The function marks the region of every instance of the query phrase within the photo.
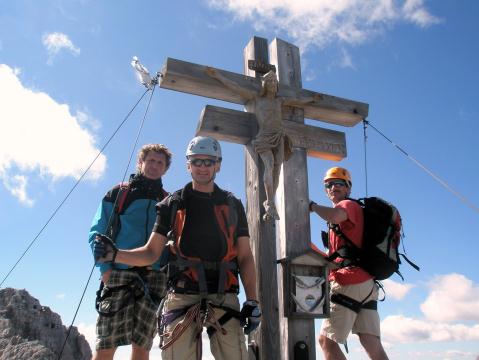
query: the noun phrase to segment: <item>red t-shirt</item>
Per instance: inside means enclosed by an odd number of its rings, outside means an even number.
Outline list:
[[[344,200],[336,204],[334,208],[341,208],[346,211],[348,218],[347,220],[338,224],[342,232],[355,244],[359,247],[362,247],[363,237],[363,211],[359,204],[350,200]],[[373,278],[371,275],[361,268],[355,266],[351,266],[331,271],[329,279],[337,282],[342,285],[357,284]],[[336,251],[339,247],[344,245],[344,241],[335,234],[331,229],[329,232],[329,253],[331,254]],[[341,261],[341,259],[336,259],[337,263]]]

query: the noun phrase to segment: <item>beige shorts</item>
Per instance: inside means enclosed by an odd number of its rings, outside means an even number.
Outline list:
[[[342,344],[346,343],[347,338],[350,332],[357,334],[368,334],[380,337],[380,321],[378,311],[363,308],[358,314],[342,305],[330,302],[330,318],[324,319],[321,327],[320,334],[325,336],[334,341]],[[373,280],[369,280],[362,283],[349,285],[341,285],[334,281],[330,283],[331,294],[338,293],[345,295],[356,300],[365,302],[378,299],[378,287]]]
[[[216,331],[210,339],[210,349],[215,359],[244,360],[248,359],[245,336],[238,319],[232,318],[222,326],[226,331],[225,335],[220,331]],[[171,346],[162,351],[162,360],[196,360],[196,341],[195,334],[196,330],[194,322]],[[163,310],[165,312],[176,309],[188,307],[192,305],[200,302],[200,295],[177,294],[169,291],[166,299]],[[208,300],[213,304],[228,307],[240,311],[240,306],[237,294],[225,293],[223,301],[219,301],[216,294],[208,295]],[[184,318],[181,316],[166,327],[167,332],[172,330],[177,323]],[[226,312],[219,308],[215,308],[215,317],[217,320]],[[168,341],[168,337],[164,337],[163,342]],[[204,327],[203,332],[207,331]]]

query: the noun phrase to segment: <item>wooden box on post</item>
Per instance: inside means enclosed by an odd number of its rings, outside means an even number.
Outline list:
[[[329,262],[325,259],[326,255],[320,251],[309,249],[304,253],[294,258],[284,258],[277,261],[282,265],[283,281],[283,293],[284,316],[288,318],[325,318],[329,317],[329,286],[328,277],[329,273],[328,266]]]

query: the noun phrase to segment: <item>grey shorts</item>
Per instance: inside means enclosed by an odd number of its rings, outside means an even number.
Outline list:
[[[118,291],[112,291],[110,296],[103,301],[108,301],[111,307],[117,309],[122,308],[111,316],[99,315],[97,320],[96,329],[96,350],[109,349],[124,345],[129,345],[134,343],[145,349],[150,350],[156,331],[157,324],[156,319],[156,313],[160,299],[165,294],[166,280],[166,276],[164,273],[155,271],[147,271],[141,279],[136,271],[124,270],[113,270],[109,279],[105,287],[113,288],[128,284],[134,284],[136,292],[133,292],[126,288]],[[135,293],[137,296],[142,293],[143,288],[143,284],[146,284],[149,293],[135,299]]]

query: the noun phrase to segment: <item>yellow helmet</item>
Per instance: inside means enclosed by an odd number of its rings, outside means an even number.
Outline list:
[[[334,167],[327,170],[327,171],[323,180],[326,182],[327,180],[334,179],[341,179],[346,180],[349,184],[350,187],[352,185],[351,176],[348,170],[344,168],[340,167]]]

